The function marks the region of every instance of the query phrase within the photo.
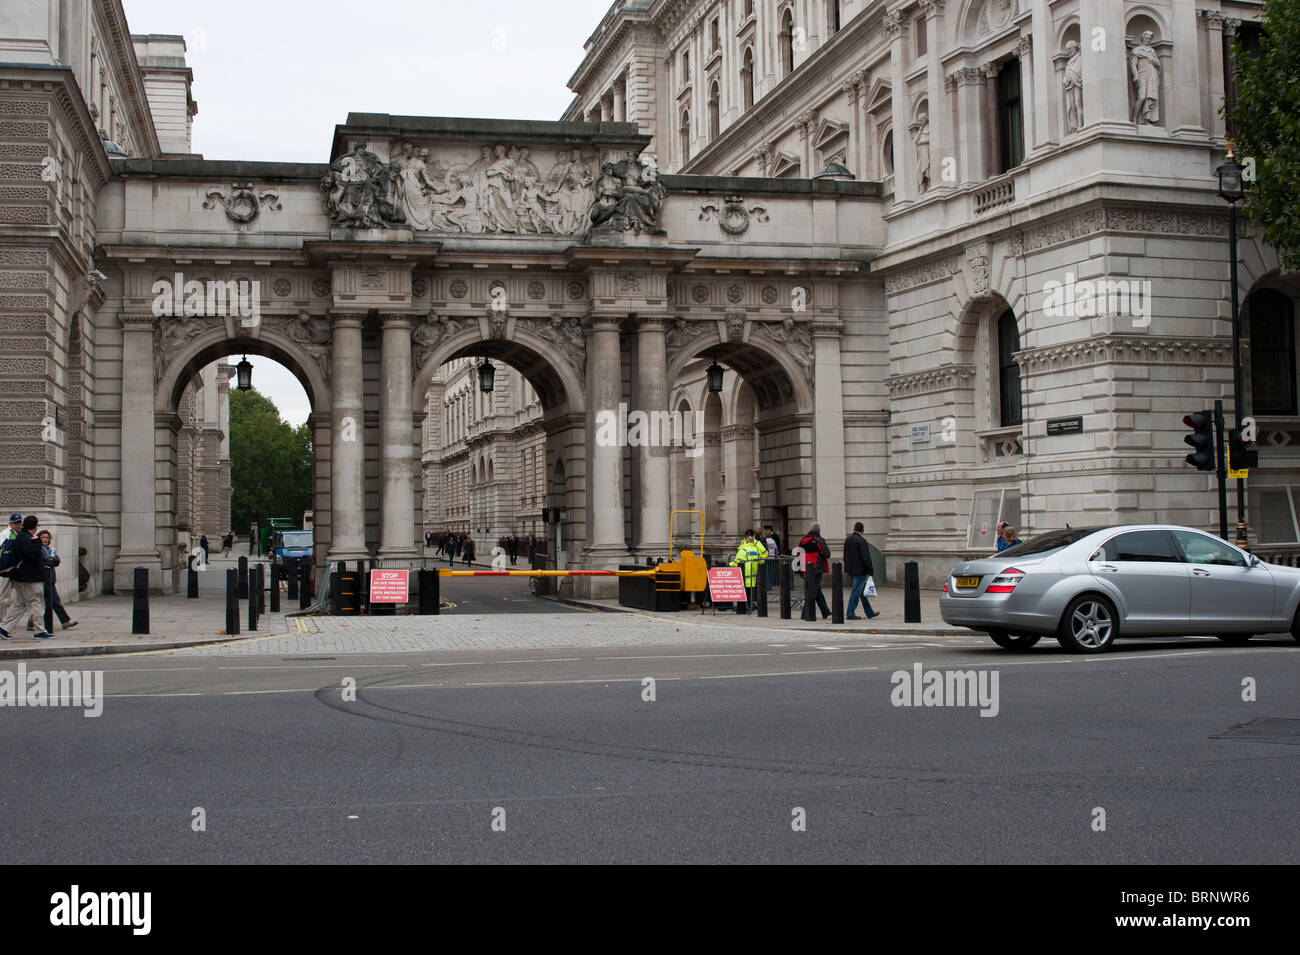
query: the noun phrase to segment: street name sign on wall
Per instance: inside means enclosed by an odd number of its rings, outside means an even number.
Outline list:
[[[708,579],[710,598],[712,602],[728,602],[743,601],[747,599],[744,583],[744,577],[742,569],[738,567],[723,567],[708,569]]]
[[[1047,436],[1053,436],[1083,433],[1083,416],[1075,416],[1065,418],[1049,419],[1047,423]]]
[[[409,570],[404,569],[398,570],[375,569],[371,571],[370,586],[370,595],[369,599],[371,603],[407,603],[409,593]]]

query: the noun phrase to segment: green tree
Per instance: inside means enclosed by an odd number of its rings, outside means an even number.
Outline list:
[[[1236,65],[1237,89],[1236,103],[1225,104],[1225,111],[1235,125],[1239,160],[1249,168],[1248,160],[1254,159],[1254,182],[1248,182],[1244,211],[1260,231],[1263,240],[1276,248],[1286,269],[1300,268],[1300,0],[1266,0],[1263,10],[1265,23],[1258,50],[1246,48],[1239,37],[1233,44],[1233,56]]]
[[[313,449],[310,431],[306,423],[295,429],[282,419],[274,403],[254,389],[246,392],[233,389],[230,394],[230,445],[232,498],[231,502],[232,528],[239,534],[246,534],[252,521],[286,516],[300,521],[308,505],[312,481]]]

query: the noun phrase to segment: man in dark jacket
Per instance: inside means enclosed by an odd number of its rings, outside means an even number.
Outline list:
[[[868,543],[863,535],[864,526],[861,521],[854,524],[854,532],[846,539],[844,547],[845,563],[845,571],[852,577],[852,587],[846,615],[847,620],[857,620],[854,611],[860,599],[867,620],[878,616],[879,612],[874,611],[865,592],[868,577],[874,574]]]
[[[23,519],[22,529],[10,545],[14,549],[18,563],[9,576],[13,593],[11,605],[8,612],[0,623],[0,638],[11,639],[11,631],[18,630],[29,618],[44,619],[44,600],[43,585],[45,577],[44,553],[38,539],[35,535],[39,520],[33,515],[29,515]],[[33,635],[38,639],[53,638],[53,633],[40,632]]]
[[[820,524],[813,524],[808,534],[800,540],[799,547],[805,552],[805,581],[802,619],[809,621],[816,621],[816,610],[820,609],[823,619],[828,619],[831,613],[821,589],[821,576],[829,567],[830,549],[821,534]]]

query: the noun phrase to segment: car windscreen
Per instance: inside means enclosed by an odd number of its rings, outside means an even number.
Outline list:
[[[1022,543],[1001,551],[996,557],[1020,557],[1045,553],[1072,544],[1089,535],[1103,529],[1099,527],[1090,527],[1086,528],[1071,528],[1044,533]]]
[[[313,542],[313,534],[310,532],[303,532],[285,532],[281,534],[281,546],[288,548],[300,548],[311,547]]]

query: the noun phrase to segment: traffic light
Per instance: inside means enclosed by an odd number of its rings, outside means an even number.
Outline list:
[[[1228,468],[1236,470],[1247,469],[1258,466],[1258,451],[1247,449],[1240,429],[1230,429],[1229,434],[1229,451]]]
[[[1184,415],[1183,422],[1186,426],[1193,429],[1193,433],[1186,436],[1183,441],[1195,450],[1186,456],[1187,463],[1202,471],[1216,471],[1214,435],[1214,412],[1207,410]]]

